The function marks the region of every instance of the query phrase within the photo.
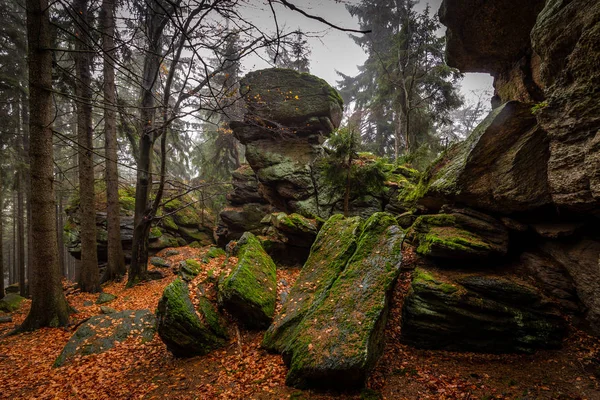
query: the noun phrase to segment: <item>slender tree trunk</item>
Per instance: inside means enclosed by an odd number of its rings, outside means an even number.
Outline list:
[[[29,106],[25,95],[21,95],[23,107],[22,112],[22,118],[23,124],[22,137],[23,155],[22,159],[24,164],[23,179],[23,183],[25,187],[25,211],[26,217],[25,221],[26,237],[26,246],[25,250],[24,263],[26,267],[26,278],[27,282],[31,282],[32,276],[32,271],[30,259],[32,251],[31,224],[31,182],[29,176],[29,152],[30,142],[28,125],[29,127]],[[30,295],[29,290],[29,286],[28,284],[24,286],[27,297]]]
[[[62,193],[57,193],[58,200],[56,209],[57,213],[56,216],[57,236],[58,252],[59,256],[58,261],[59,259],[59,269],[63,272],[63,276],[68,277],[64,274],[65,268],[64,250],[63,232],[64,226],[62,216],[63,209],[62,202]]]
[[[5,278],[4,257],[3,228],[3,212],[4,208],[2,186],[2,171],[0,168],[0,299],[4,298],[5,292]]]
[[[80,235],[81,241],[81,271],[79,285],[83,292],[95,293],[101,290],[100,285],[97,253],[96,232],[96,222],[93,161],[92,95],[91,84],[91,61],[88,33],[79,27],[87,27],[89,23],[88,12],[88,0],[74,0],[74,7],[79,19],[79,25],[77,29],[76,52],[75,60],[77,75],[76,92],[79,98],[77,110],[78,155],[79,171],[80,211],[81,229]]]
[[[17,176],[17,237],[18,259],[19,285],[20,295],[27,298],[27,290],[26,285],[31,282],[26,283],[25,260],[25,240],[24,217],[24,207],[23,184],[24,176],[23,166],[21,163]]]
[[[46,326],[63,326],[67,324],[69,316],[67,303],[62,288],[60,269],[58,263],[58,251],[56,236],[53,177],[52,112],[52,69],[51,34],[48,0],[26,0],[28,46],[30,129],[31,140],[30,145],[30,170],[31,184],[36,190],[36,195],[32,197],[31,212],[32,236],[33,242],[40,244],[33,253],[30,261],[32,268],[32,279],[30,283],[32,302],[29,314],[21,326],[20,330],[31,330]]]
[[[17,242],[17,206],[16,193],[13,193],[12,198],[12,239],[13,261],[11,267],[12,271],[13,279],[11,283],[15,283],[19,281],[18,268]]]
[[[120,210],[118,186],[117,145],[116,122],[117,111],[114,66],[114,57],[116,56],[114,48],[115,23],[114,18],[115,4],[114,0],[102,0],[101,21],[103,38],[104,70],[104,108],[106,171],[105,175],[107,190],[107,217],[108,255],[107,266],[102,281],[112,280],[124,275],[126,271],[124,254],[122,246],[120,228]]]
[[[153,92],[161,61],[162,48],[161,44],[163,31],[168,21],[168,14],[157,12],[157,5],[152,1],[148,8],[146,18],[146,32],[148,36],[148,50],[145,57],[142,84],[140,120],[142,125],[140,130],[141,134],[138,147],[139,151],[137,170],[135,203],[134,228],[132,246],[132,256],[128,278],[128,285],[131,286],[142,280],[146,280],[148,253],[148,240],[152,219],[152,209],[149,202],[149,198],[152,182],[152,157],[154,141],[154,123],[156,114],[155,105],[155,96]]]

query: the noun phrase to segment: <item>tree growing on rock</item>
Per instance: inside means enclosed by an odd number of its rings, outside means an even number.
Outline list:
[[[348,216],[350,209],[350,199],[352,194],[358,196],[368,193],[381,193],[385,179],[382,160],[367,159],[359,157],[358,151],[361,145],[360,138],[360,119],[356,113],[350,120],[347,126],[339,128],[327,141],[328,153],[321,161],[322,171],[323,176],[328,183],[344,192],[343,203],[344,216]]]

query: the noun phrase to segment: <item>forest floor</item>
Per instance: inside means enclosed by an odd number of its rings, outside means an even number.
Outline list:
[[[399,343],[401,305],[410,281],[410,272],[403,272],[395,289],[390,318],[387,327],[385,352],[368,381],[368,388],[359,393],[328,393],[296,390],[285,386],[286,369],[280,356],[269,354],[260,348],[262,333],[244,331],[233,327],[230,344],[206,356],[187,359],[175,359],[156,335],[153,341],[143,344],[128,339],[105,353],[75,358],[61,367],[53,368],[53,363],[81,321],[101,312],[95,302],[97,295],[80,293],[67,284],[67,300],[79,312],[73,315],[73,325],[63,329],[45,329],[13,336],[4,336],[25,319],[30,305],[28,300],[12,315],[13,323],[0,324],[0,399],[9,399],[254,399],[458,399],[600,399],[600,341],[572,328],[562,350],[539,352],[533,355],[496,355],[417,350]],[[118,310],[155,309],[164,287],[175,278],[170,276],[159,281],[146,282],[130,289],[125,288],[125,282],[108,284],[103,287],[104,292],[115,294],[118,298],[107,305]],[[177,249],[181,254],[167,258],[173,263],[190,258],[200,258],[202,250],[186,247]],[[300,271],[293,269],[280,269],[277,280],[285,279],[289,288]],[[206,265],[206,270],[220,268],[223,258],[216,258]],[[277,285],[281,293],[283,285]]]

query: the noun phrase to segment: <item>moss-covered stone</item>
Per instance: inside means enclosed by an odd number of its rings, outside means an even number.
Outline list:
[[[176,280],[166,287],[160,300],[157,309],[158,331],[159,335],[168,348],[177,357],[188,357],[206,354],[211,351],[222,346],[226,343],[226,330],[222,325],[213,305],[204,298],[201,298],[198,312],[203,318],[199,317],[190,299],[187,284],[180,279]]]
[[[222,249],[217,247],[210,247],[205,256],[205,257],[210,258],[217,258],[221,256],[225,256],[226,252]]]
[[[190,281],[199,274],[202,270],[202,265],[197,261],[193,259],[189,259],[180,262],[179,274],[184,281]]]
[[[213,243],[211,235],[206,232],[200,230],[196,228],[193,228],[182,226],[179,227],[179,232],[183,238],[187,239],[191,241],[196,241],[203,245],[209,245]]]
[[[536,127],[536,119],[531,113],[529,104],[512,101],[495,108],[469,136],[465,141],[453,145],[436,160],[427,170],[414,193],[418,203],[432,210],[438,210],[443,204],[460,203],[480,209],[506,214],[539,208],[551,202],[547,179],[548,148],[546,133]]]
[[[532,352],[539,348],[558,348],[566,331],[566,323],[560,316],[554,304],[546,299],[536,288],[512,275],[501,276],[490,273],[466,273],[447,271],[430,268],[416,268],[410,288],[404,303],[402,321],[402,340],[406,343],[419,347],[455,351],[475,351],[496,353],[513,352]]]
[[[148,248],[155,251],[169,247],[178,247],[178,242],[176,237],[166,233],[153,240],[149,241]]]
[[[179,228],[171,216],[166,216],[161,219],[161,221],[162,225],[168,230],[172,232],[177,232]]]
[[[0,301],[0,311],[7,312],[12,312],[17,310],[25,299],[25,298],[15,293],[7,293]]]
[[[268,327],[272,320],[275,311],[276,295],[276,267],[272,260],[264,250],[259,241],[253,234],[246,232],[237,243],[233,251],[239,260],[229,276],[225,278],[219,286],[219,302],[233,315],[249,328],[254,329],[264,329]]]
[[[408,234],[408,238],[417,248],[417,253],[431,258],[460,259],[470,260],[483,259],[492,256],[505,255],[508,250],[508,231],[500,222],[486,215],[469,210],[457,210],[451,213],[418,216]]]
[[[149,235],[149,239],[155,239],[159,238],[163,234],[160,228],[156,226],[155,226],[151,228]]]
[[[148,342],[153,339],[156,329],[156,318],[150,310],[127,310],[107,315],[100,315],[94,316],[80,326],[70,339],[54,363],[55,367],[61,366],[75,356],[80,355],[85,356],[85,355],[102,353],[114,347],[117,342],[122,342],[129,338],[139,338],[143,342]]]
[[[334,215],[322,227],[312,248],[308,259],[290,292],[285,303],[266,333],[262,342],[262,346],[270,351],[281,352],[295,339],[297,326],[302,320],[315,301],[319,301],[324,297],[331,286],[356,250],[356,244],[361,232],[362,223],[360,217],[345,218],[341,215]]]
[[[279,69],[275,68],[251,72],[244,77],[241,82],[241,90],[249,107],[249,113],[260,120],[277,122],[286,126],[297,124],[305,125],[312,123],[311,118],[316,118],[315,124],[324,124],[321,118],[330,118],[331,129],[340,125],[343,101],[338,93],[325,81],[312,75],[288,69]]]
[[[168,268],[172,265],[169,262],[164,259],[160,257],[151,257],[150,260],[151,265],[161,268]]]
[[[118,297],[114,295],[109,293],[101,293],[96,301],[96,304],[104,304],[112,301],[116,299]]]
[[[297,387],[321,386],[330,387],[335,386],[344,388],[362,386],[370,369],[374,366],[383,349],[383,333],[386,322],[390,292],[399,273],[402,256],[401,250],[404,234],[390,214],[384,213],[376,213],[366,222],[355,252],[344,269],[323,298],[313,306],[299,325],[297,336],[284,351],[284,360],[291,366],[285,383]]]

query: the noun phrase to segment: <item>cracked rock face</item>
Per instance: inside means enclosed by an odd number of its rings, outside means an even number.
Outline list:
[[[341,122],[342,110],[342,100],[336,91],[324,81],[311,75],[284,69],[268,69],[249,73],[241,82],[241,92],[247,105],[244,121],[233,123],[232,128],[237,139],[246,146],[246,157],[258,180],[258,193],[270,204],[278,209],[290,213],[295,212],[311,217],[318,206],[316,198],[317,190],[312,166],[322,153],[321,144]]]

